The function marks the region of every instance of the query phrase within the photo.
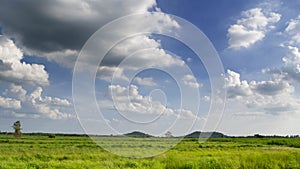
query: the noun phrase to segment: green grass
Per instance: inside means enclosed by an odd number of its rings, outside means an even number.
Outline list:
[[[97,145],[94,141],[87,137],[56,136],[54,139],[47,136],[23,136],[18,140],[9,135],[0,135],[0,169],[13,168],[23,168],[27,169],[42,168],[57,168],[61,169],[82,168],[144,168],[158,169],[162,168],[171,169],[190,169],[199,168],[230,169],[255,168],[259,169],[270,168],[300,168],[300,139],[292,138],[230,138],[210,139],[205,142],[200,142],[196,139],[185,139],[170,150],[154,157],[146,158],[131,158],[121,157],[108,152]],[[137,144],[123,138],[116,138],[106,137],[99,140],[107,141],[109,148],[121,148],[130,154],[139,148],[152,149],[156,150],[162,148],[170,146],[171,145],[165,144],[165,140],[149,140]],[[118,139],[119,143],[124,143],[115,145],[114,139]]]

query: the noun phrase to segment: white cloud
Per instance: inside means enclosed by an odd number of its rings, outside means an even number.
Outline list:
[[[60,106],[68,106],[72,104],[67,100],[65,99],[61,99],[56,97],[51,97],[47,96],[43,97],[42,96],[43,89],[41,87],[37,87],[29,96],[29,99],[33,104],[34,105],[38,103],[40,103],[49,105]]]
[[[167,108],[159,102],[157,101],[153,101],[151,97],[147,96],[142,96],[138,91],[138,87],[134,85],[130,85],[129,89],[126,89],[128,88],[117,85],[110,85],[108,89],[109,89],[110,97],[113,101],[118,111],[126,113],[135,114],[160,114],[162,113],[166,115],[170,115],[174,113],[172,109]]]
[[[289,20],[285,29],[285,31],[283,35],[285,35],[287,39],[288,40],[284,42],[279,45],[284,48],[286,50],[286,54],[285,55],[282,59],[283,63],[283,66],[274,68],[268,68],[263,70],[264,72],[269,73],[276,76],[279,76],[285,80],[289,81],[290,82],[300,82],[300,54],[299,50],[300,40],[300,14],[297,18]]]
[[[274,75],[279,76],[285,79],[286,80],[291,81],[300,82],[300,53],[298,48],[293,46],[288,46],[286,47],[287,53],[286,51],[286,56],[283,57],[282,60],[284,64],[283,66],[271,69],[264,69],[263,71]]]
[[[277,13],[264,11],[260,8],[255,8],[245,11],[242,12],[242,16],[243,18],[237,20],[236,24],[231,25],[228,30],[228,34],[227,35],[229,39],[228,44],[229,42],[229,48],[238,48],[242,47],[247,48],[249,47],[258,41],[262,40],[265,36],[267,32],[274,28],[274,24],[278,22],[280,20],[281,16],[281,15]]]
[[[300,53],[298,47],[288,46],[288,51],[286,56],[282,59],[284,63],[284,67],[282,69],[283,72],[285,72],[285,75],[289,77],[291,79],[298,81],[300,81]]]
[[[42,96],[43,89],[41,87],[37,87],[34,91],[29,94],[25,94],[28,92],[20,86],[12,84],[10,88],[5,90],[4,94],[11,97],[4,98],[0,96],[0,105],[6,113],[6,115],[17,117],[41,118],[60,119],[67,118],[71,118],[74,116],[69,113],[62,112],[67,109],[72,104],[68,100],[55,97],[46,96]],[[14,111],[9,110],[14,108]]]
[[[138,70],[139,68],[160,67],[182,66],[186,63],[178,57],[175,57],[167,53],[161,46],[160,42],[150,38],[147,36],[143,35],[141,36],[135,36],[125,40],[120,43],[114,47],[111,51],[103,60],[98,70],[97,75],[100,79],[110,81],[112,77],[119,78],[124,80],[128,80],[126,76],[126,71],[131,70]]]
[[[158,85],[154,82],[152,77],[147,77],[143,78],[139,77],[136,77],[134,80],[137,84],[147,86],[156,86]]]
[[[10,109],[20,109],[21,107],[21,102],[18,100],[10,98],[5,98],[0,96],[0,107]]]
[[[272,80],[266,81],[261,81],[259,82],[253,81],[250,83],[252,90],[253,90],[263,95],[271,95],[271,96],[283,93],[291,93],[294,91],[294,87],[289,84],[288,82],[281,79],[276,79]]]
[[[267,115],[265,112],[257,112],[253,111],[251,112],[238,112],[233,114],[236,116],[246,116],[244,117],[253,116],[261,116],[259,117]]]
[[[290,85],[287,81],[285,81],[280,77],[279,76],[273,77],[274,79],[266,81],[251,81],[249,82],[245,80],[240,81],[240,74],[230,70],[227,70],[227,77],[225,78],[227,86],[228,93],[228,97],[230,98],[243,97],[253,95],[268,95],[272,96],[283,93],[291,93],[294,91],[294,87]]]
[[[6,95],[17,98],[19,100],[23,101],[25,100],[27,91],[20,86],[19,85],[11,84],[9,89],[6,89],[3,94]]]
[[[228,76],[225,78],[227,87],[227,94],[228,98],[233,98],[245,96],[248,96],[252,94],[252,91],[247,81],[243,80],[242,82],[240,79],[240,74],[237,73],[233,71],[229,70],[227,70],[227,72]]]
[[[52,104],[58,106],[70,106],[71,104],[68,100],[64,99],[62,99],[55,97],[56,98],[52,98]]]
[[[273,13],[273,12],[265,14],[262,10],[261,8],[255,8],[245,11],[242,12],[242,15],[244,18],[238,20],[237,23],[239,25],[243,25],[248,28],[251,29],[257,30],[260,29],[266,29],[266,26],[270,23],[275,23],[279,21],[281,17],[281,15],[277,13]]]
[[[48,74],[44,69],[44,65],[36,64],[28,64],[20,61],[23,57],[23,54],[21,50],[15,46],[14,42],[6,37],[2,35],[0,35],[0,59],[2,63],[8,65],[8,68],[4,70],[0,70],[0,79],[1,81],[5,81],[12,82],[18,84],[29,84],[33,85],[37,84],[41,85],[45,85],[49,84],[48,78]]]
[[[26,114],[22,113],[17,113],[13,111],[9,114],[13,117],[19,118],[23,118],[26,117]]]
[[[49,61],[53,61],[65,67],[69,68],[73,68],[73,67],[75,63],[79,52],[76,50],[65,49],[65,50],[56,51],[50,52],[42,52],[26,50],[27,54],[32,55],[36,55],[46,57]]]
[[[274,76],[272,80],[264,81],[251,81],[249,82],[245,80],[241,81],[240,78],[240,74],[237,73],[230,70],[227,70],[228,75],[226,78],[228,94],[228,109],[236,115],[243,115],[247,116],[254,115],[279,115],[291,113],[295,113],[300,107],[300,100],[293,96],[294,88],[288,81],[286,81],[279,76]]]
[[[112,80],[113,77],[116,78],[122,79],[128,81],[128,78],[123,74],[124,70],[122,67],[112,66],[100,66],[98,69],[97,73],[97,77],[102,80],[108,81],[108,82]]]
[[[205,96],[201,99],[206,102],[210,101],[210,96]]]
[[[243,47],[247,48],[251,45],[258,41],[263,39],[265,36],[265,35],[263,31],[252,30],[248,30],[247,28],[242,25],[232,25],[228,30],[229,44],[229,48],[238,48]]]
[[[192,120],[197,118],[197,117],[192,111],[185,109],[175,109],[169,108],[158,101],[154,101],[152,97],[148,96],[144,96],[139,93],[138,88],[138,87],[134,85],[130,85],[130,87],[129,88],[123,87],[119,85],[110,85],[109,88],[109,96],[110,98],[113,102],[115,108],[120,112],[131,117],[132,117],[140,116],[147,119],[148,115],[157,117],[155,116],[159,115],[166,116],[172,116],[176,117],[180,119],[188,119]]]
[[[193,75],[189,74],[185,75],[184,75],[182,79],[183,83],[188,86],[193,88],[197,88],[202,87],[202,84],[198,83],[196,79]]]
[[[300,15],[295,19],[291,19],[288,23],[288,25],[285,30],[287,34],[291,37],[290,43],[293,44],[298,43],[296,44],[300,44]]]
[[[180,110],[175,110],[177,115],[177,118],[181,120],[186,120],[201,119],[195,115],[192,111],[183,109],[178,109]]]
[[[194,60],[190,57],[188,57],[187,60],[187,62],[192,62]]]

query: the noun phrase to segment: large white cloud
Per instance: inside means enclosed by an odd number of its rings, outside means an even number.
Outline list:
[[[152,39],[145,35],[140,35],[142,36],[135,36],[131,38],[125,40],[114,47],[111,52],[103,62],[107,65],[114,65],[118,63],[123,59],[127,57],[130,58],[130,62],[126,62],[126,67],[130,69],[135,69],[139,67],[141,66],[139,65],[156,66],[160,66],[165,67],[173,65],[183,65],[184,63],[183,61],[168,54],[161,47],[161,45],[159,41]],[[135,52],[142,52],[142,54],[140,55],[135,55]],[[144,52],[142,51],[145,50],[149,50],[151,51]]]
[[[141,95],[138,90],[138,87],[134,85],[130,85],[129,90],[128,88],[117,85],[110,85],[108,89],[109,89],[110,96],[115,105],[118,110],[118,111],[126,113],[143,114],[160,114],[162,113],[166,115],[170,115],[174,113],[172,109],[166,108],[163,104],[158,101],[153,101],[151,97]]]
[[[242,47],[247,48],[249,47],[258,41],[262,40],[265,36],[268,31],[274,28],[274,23],[278,22],[280,20],[281,16],[280,14],[272,12],[266,11],[260,8],[254,8],[249,10],[245,11],[242,12],[242,18],[237,20],[236,24],[231,25],[228,29],[228,33],[227,35],[229,39],[228,41],[229,45],[229,48],[240,48]]]
[[[18,100],[10,98],[5,98],[1,96],[0,97],[0,107],[4,108],[15,109],[20,109],[21,107],[21,102]]]
[[[255,81],[251,81],[250,86],[255,92],[257,92],[262,95],[268,95],[272,96],[284,93],[291,93],[294,91],[294,87],[290,85],[287,81],[285,81],[282,79],[272,79],[274,80],[262,81],[257,82]]]
[[[23,59],[23,54],[21,50],[15,46],[14,42],[6,37],[2,35],[0,35],[0,55],[1,67],[5,65],[6,69],[0,69],[0,80],[2,81],[6,81],[15,83],[20,84],[28,84],[33,85],[37,84],[41,85],[45,85],[49,84],[48,78],[48,74],[45,70],[45,69],[44,65],[36,64],[28,64],[24,62],[20,61]]]
[[[264,81],[254,81],[254,80],[249,82],[245,80],[240,80],[240,74],[231,70],[227,70],[227,76],[225,79],[227,83],[228,97],[231,98],[235,98],[241,96],[241,97],[245,96],[256,95],[268,95],[273,96],[278,94],[287,93],[291,93],[294,91],[294,87],[290,85],[287,81],[283,80],[281,77],[277,76],[270,80]]]
[[[161,45],[159,41],[152,39],[149,36],[143,35],[139,36],[135,36],[125,40],[120,43],[111,49],[110,53],[104,58],[98,70],[98,74],[97,74],[100,79],[110,81],[112,77],[117,78],[127,79],[125,74],[126,70],[138,70],[139,68],[162,67],[183,66],[185,63],[181,58],[170,55],[165,50],[161,48]]]
[[[240,78],[240,74],[230,70],[228,70],[226,79],[228,86],[227,85],[228,95],[228,109],[233,112],[237,115],[247,116],[252,115],[280,115],[290,113],[295,113],[300,107],[300,100],[293,96],[294,88],[289,82],[285,80],[280,76],[274,76],[273,79],[265,81],[251,81],[249,82],[245,80],[241,81]]]
[[[1,115],[12,117],[42,118],[59,119],[68,118],[73,118],[74,114],[73,116],[70,112],[64,112],[66,109],[70,110],[71,103],[68,100],[55,97],[46,96],[42,96],[43,89],[40,87],[38,87],[28,95],[27,92],[22,86],[15,85],[13,84],[7,89],[2,93],[7,97],[5,98],[0,96],[0,106],[4,114]]]
[[[226,78],[225,77],[227,88],[227,96],[230,98],[234,98],[242,96],[248,96],[252,94],[252,91],[247,81],[243,80],[242,82],[240,79],[240,74],[235,72],[231,70],[227,70],[227,74],[228,74]]]
[[[139,93],[138,87],[134,85],[130,85],[128,88],[118,85],[110,85],[108,89],[109,97],[113,102],[114,106],[119,112],[129,116],[136,116],[140,115],[145,117],[147,119],[147,115],[151,115],[155,116],[159,115],[166,116],[173,116],[180,119],[188,119],[192,120],[194,119],[198,119],[198,117],[190,110],[182,108],[180,109],[173,109],[168,107],[159,101],[155,100],[150,96],[143,96],[143,95]]]
[[[9,88],[4,91],[3,94],[8,96],[15,97],[19,100],[24,101],[26,97],[27,91],[21,86],[13,84],[11,84]]]

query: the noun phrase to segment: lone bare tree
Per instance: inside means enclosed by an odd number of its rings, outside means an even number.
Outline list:
[[[12,127],[14,128],[15,132],[14,133],[14,137],[19,138],[21,135],[21,125],[20,121],[16,121],[13,125]]]

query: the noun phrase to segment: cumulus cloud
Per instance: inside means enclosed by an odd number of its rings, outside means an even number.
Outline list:
[[[176,114],[177,114],[177,118],[181,120],[186,120],[197,119],[201,119],[195,115],[192,111],[183,109],[177,109],[179,110],[175,110]]]
[[[274,76],[273,79],[265,81],[251,81],[249,82],[245,80],[241,81],[240,78],[240,74],[230,70],[228,70],[226,80],[227,83],[228,105],[240,105],[232,108],[232,111],[237,111],[235,115],[251,116],[264,115],[277,115],[285,113],[294,113],[296,109],[300,108],[300,100],[293,96],[294,88],[289,82],[283,79],[279,76]],[[245,107],[240,110],[239,109],[240,106]]]
[[[44,65],[38,64],[28,64],[24,62],[21,61],[23,57],[23,54],[21,50],[15,46],[14,42],[6,37],[2,35],[0,35],[0,62],[5,67],[0,69],[0,79],[1,81],[5,81],[12,82],[18,84],[28,84],[33,85],[37,84],[41,85],[45,85],[49,84],[48,78],[48,74],[45,70],[45,69]]]
[[[4,90],[3,94],[9,97],[14,97],[19,100],[23,101],[25,100],[27,91],[21,86],[13,84],[11,84],[9,88]]]
[[[116,66],[100,66],[98,69],[97,73],[97,77],[102,80],[108,81],[108,82],[112,80],[113,78],[117,78],[122,79],[128,81],[129,79],[125,76],[124,76],[123,72],[124,74],[124,68]]]
[[[296,19],[292,19],[288,22],[288,26],[286,27],[285,32],[291,37],[290,42],[292,44],[296,44],[294,43],[300,44],[300,14]]]
[[[28,95],[27,92],[23,87],[13,84],[2,93],[8,97],[5,98],[0,96],[0,105],[5,113],[4,116],[15,117],[41,118],[60,119],[67,118],[71,118],[74,116],[68,113],[62,111],[65,110],[72,104],[68,100],[55,97],[46,96],[42,96],[43,89],[40,87],[38,87]]]
[[[266,73],[269,73],[274,75],[279,76],[283,78],[288,81],[300,82],[300,53],[298,48],[293,46],[287,46],[286,49],[287,50],[286,55],[282,58],[283,64],[284,65],[280,67],[264,69],[263,71]]]
[[[52,105],[59,106],[69,106],[70,104],[70,102],[69,101],[65,99],[61,99],[56,97],[53,98],[48,96],[42,97],[42,93],[43,89],[41,87],[37,87],[36,90],[33,91],[29,96],[30,99],[33,104],[35,104],[39,102],[40,103]]]
[[[157,86],[157,85],[154,81],[152,77],[147,77],[143,78],[139,77],[136,77],[134,80],[137,84],[147,86]]]
[[[229,39],[228,41],[229,45],[229,48],[238,48],[242,47],[247,48],[249,47],[258,41],[262,40],[265,36],[267,32],[274,28],[274,24],[278,22],[280,20],[281,16],[280,14],[272,12],[264,11],[263,9],[259,8],[255,8],[245,11],[242,12],[242,18],[237,20],[236,24],[231,25],[228,29],[228,33],[227,35]]]
[[[110,53],[105,56],[102,62],[99,67],[97,74],[98,77],[103,80],[110,81],[112,77],[121,79],[128,80],[126,76],[126,71],[131,70],[137,70],[141,68],[158,67],[162,67],[183,66],[185,63],[181,58],[173,56],[167,53],[161,46],[160,42],[150,38],[151,37],[144,35],[139,36],[135,36],[127,39],[123,41],[111,49]]]
[[[240,78],[240,74],[231,70],[227,70],[227,77],[225,78],[227,86],[228,97],[231,98],[241,97],[253,95],[268,95],[272,96],[283,93],[291,93],[294,91],[294,87],[290,85],[287,81],[285,81],[279,77],[271,80],[263,81],[251,81],[249,82],[245,80],[241,80]]]
[[[228,74],[226,78],[225,77],[227,88],[227,96],[230,98],[234,98],[242,96],[248,96],[252,94],[252,91],[247,81],[243,80],[242,82],[240,79],[240,74],[231,70],[227,70],[227,74]]]
[[[135,36],[127,39],[116,45],[111,51],[104,59],[102,62],[102,65],[109,66],[116,66],[120,64],[122,60],[126,58],[131,61],[129,62],[127,61],[125,66],[130,69],[134,69],[138,68],[142,65],[153,66],[159,66],[166,67],[172,65],[183,65],[184,63],[183,61],[168,54],[162,49],[159,41],[152,39],[149,36],[143,35],[139,36]],[[135,54],[136,52],[140,52],[139,54]],[[143,50],[148,51],[143,53]]]
[[[285,29],[284,35],[286,36],[287,40],[279,45],[284,48],[286,52],[285,56],[282,58],[283,66],[272,68],[267,68],[263,70],[264,73],[268,73],[273,75],[282,77],[285,80],[292,82],[300,82],[300,54],[299,50],[300,38],[300,14],[297,18],[293,19],[292,19],[287,23],[287,27]]]
[[[286,54],[282,59],[283,65],[273,68],[267,68],[262,70],[262,72],[271,76],[271,80],[261,81],[241,81],[238,73],[228,70],[228,75],[226,78],[228,85],[228,92],[229,102],[235,102],[246,107],[236,113],[236,115],[250,116],[269,115],[275,115],[290,114],[295,113],[299,110],[300,106],[300,100],[296,97],[294,92],[296,88],[292,85],[300,81],[300,53],[298,47],[287,45],[288,46],[282,45],[286,50]],[[294,36],[290,36],[291,40],[288,44],[296,43]],[[293,27],[289,23],[288,27],[291,27],[288,30]],[[237,110],[231,110],[233,111],[238,111]],[[293,19],[293,23],[295,22]]]
[[[186,74],[188,75],[184,75],[182,79],[183,83],[188,86],[193,88],[197,88],[202,87],[202,84],[198,83],[194,76],[190,74]]]
[[[0,96],[0,107],[4,108],[13,109],[20,109],[21,107],[21,102],[18,100],[10,98],[5,98]]]
[[[245,27],[242,25],[232,25],[228,30],[229,44],[229,48],[238,48],[243,47],[247,48],[251,45],[258,41],[263,39],[265,36],[264,32],[255,30],[249,30]]]
[[[77,58],[79,51],[75,50],[66,49],[57,51],[49,52],[43,52],[28,50],[26,51],[28,55],[36,55],[46,57],[49,61],[53,61],[61,65],[62,66],[69,68],[73,68],[74,65],[77,59]]]
[[[169,108],[159,101],[155,101],[151,96],[144,96],[139,93],[138,87],[134,85],[130,85],[128,88],[118,85],[111,85],[110,84],[108,94],[109,92],[109,97],[113,102],[115,108],[120,112],[132,117],[132,116],[135,117],[140,116],[145,118],[149,116],[148,115],[157,117],[155,116],[159,115],[166,116],[173,116],[179,119],[189,119],[191,120],[199,118],[191,111],[186,109],[175,109]]]
[[[300,82],[300,53],[298,47],[288,46],[288,51],[285,57],[283,57],[284,67],[282,68],[282,72],[284,72],[286,76],[287,76],[292,79],[297,81]]]
[[[141,114],[139,113],[146,114],[160,114],[162,113],[166,115],[170,115],[173,114],[173,110],[165,107],[164,105],[157,101],[153,101],[151,97],[147,96],[143,96],[139,93],[138,88],[138,87],[134,85],[130,85],[130,87],[129,88],[123,87],[119,85],[110,85],[108,89],[111,97],[118,111],[128,113]]]
[[[274,79],[276,80],[262,81],[258,82],[254,81],[252,81],[250,85],[252,89],[253,90],[263,95],[271,95],[271,96],[283,93],[291,93],[294,91],[294,87],[289,84],[288,82],[281,79]]]
[[[266,95],[255,95],[251,96],[248,98],[243,98],[245,99],[245,103],[244,103],[247,108],[248,111],[256,112],[260,112],[261,114],[270,115],[287,115],[295,113],[297,113],[297,111],[300,107],[300,100],[289,93],[279,93],[281,94],[273,95],[274,96]]]

